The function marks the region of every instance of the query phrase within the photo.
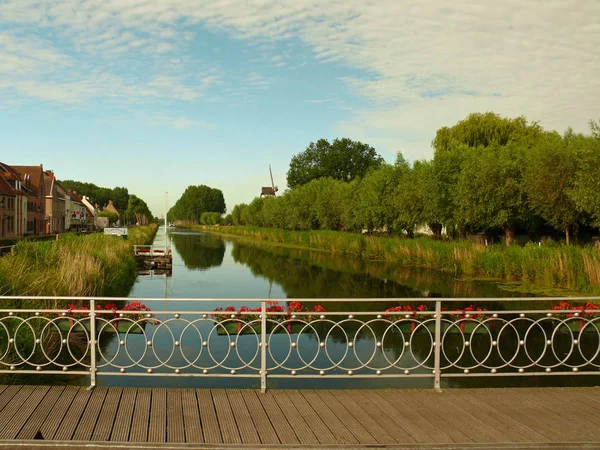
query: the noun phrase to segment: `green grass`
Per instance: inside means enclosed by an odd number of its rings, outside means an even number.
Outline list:
[[[335,254],[351,255],[369,261],[385,261],[408,267],[432,269],[452,273],[456,275],[482,277],[521,282],[584,293],[600,293],[600,252],[597,248],[559,245],[538,246],[532,245],[507,247],[501,244],[487,246],[467,241],[435,241],[426,237],[419,237],[414,239],[372,236],[332,231],[306,231],[298,232],[266,228],[233,226],[229,227],[192,227],[197,229],[290,247],[324,251]]]
[[[31,241],[24,240],[17,243],[14,254],[8,254],[0,259],[0,295],[44,296],[126,296],[137,275],[137,267],[131,245],[151,243],[158,227],[154,225],[132,228],[128,240],[97,233],[83,236],[63,235],[58,240],[48,241]]]

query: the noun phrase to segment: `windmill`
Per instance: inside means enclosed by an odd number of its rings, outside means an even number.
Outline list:
[[[260,197],[267,196],[275,196],[277,191],[278,191],[278,187],[274,185],[273,177],[271,167],[271,165],[269,165],[270,174],[271,180],[271,186],[263,187],[261,188],[261,192]]]

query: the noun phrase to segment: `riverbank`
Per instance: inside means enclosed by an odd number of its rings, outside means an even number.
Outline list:
[[[155,223],[147,226],[130,228],[128,240],[102,234],[94,234],[81,236],[63,235],[58,240],[48,241],[21,241],[16,244],[14,253],[0,258],[0,295],[42,296],[125,296],[133,284],[137,274],[137,265],[132,250],[133,245],[151,243],[158,228]]]
[[[497,245],[487,246],[467,241],[435,241],[426,237],[411,239],[379,237],[332,231],[311,231],[301,232],[254,227],[233,226],[221,227],[196,226],[191,229],[229,236],[234,236],[294,248],[320,251],[357,257],[367,261],[385,261],[407,267],[431,269],[451,273],[458,277],[482,277],[501,280],[529,283],[542,287],[564,289],[576,293],[595,294],[600,293],[600,253],[596,248],[558,245],[528,245],[524,247]]]

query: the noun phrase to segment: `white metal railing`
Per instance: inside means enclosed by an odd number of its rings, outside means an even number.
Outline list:
[[[267,378],[431,378],[435,389],[441,389],[441,378],[476,377],[574,375],[600,375],[600,310],[592,302],[600,302],[600,297],[559,298],[405,299],[287,299],[278,301],[246,299],[143,298],[138,301],[149,306],[152,311],[132,310],[130,298],[19,297],[0,297],[0,373],[38,373],[88,375],[93,387],[97,376],[239,377],[260,378],[262,391],[267,388]],[[399,307],[365,311],[372,302]],[[64,306],[76,300],[84,309],[77,310]],[[479,309],[465,306],[472,304],[489,307]],[[554,305],[569,308],[556,311]]]
[[[153,245],[134,245],[134,256],[171,256],[171,248],[169,247],[166,248],[162,247],[156,247]]]

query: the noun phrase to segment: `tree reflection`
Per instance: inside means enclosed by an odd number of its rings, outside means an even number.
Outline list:
[[[219,267],[223,262],[225,251],[225,243],[221,238],[207,234],[189,233],[170,233],[171,241],[177,252],[181,257],[186,267],[192,270],[206,270],[212,267]]]

